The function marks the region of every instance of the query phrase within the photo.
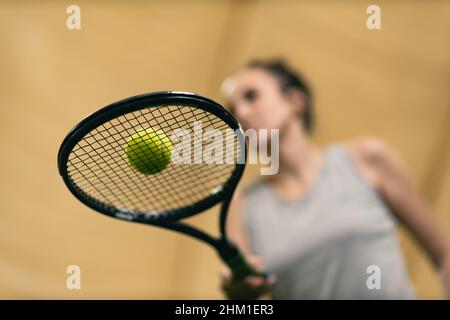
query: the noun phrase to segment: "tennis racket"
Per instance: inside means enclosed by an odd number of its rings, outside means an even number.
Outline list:
[[[258,274],[247,262],[236,246],[227,238],[226,229],[227,211],[235,189],[245,169],[246,157],[246,144],[241,127],[229,112],[216,102],[202,96],[185,92],[157,92],[127,98],[107,106],[88,116],[73,128],[64,139],[58,153],[58,166],[59,172],[70,192],[84,204],[100,213],[119,219],[161,227],[183,233],[211,245],[232,271],[236,279]],[[182,164],[170,162],[162,171],[154,174],[144,174],[132,167],[125,151],[129,137],[148,128],[162,132],[168,137],[176,130],[183,130],[192,134],[191,148],[192,154],[204,147],[204,142],[195,144],[195,135],[205,134],[212,129],[224,133],[228,130],[234,133],[232,143],[228,142],[233,154],[232,160],[221,163],[200,163]],[[222,201],[219,219],[220,236],[215,238],[193,226],[178,221],[181,219],[201,213]],[[201,132],[197,129],[200,122]]]

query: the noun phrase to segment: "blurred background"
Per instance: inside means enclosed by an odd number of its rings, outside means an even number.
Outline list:
[[[58,173],[56,163],[57,151],[66,133],[82,118],[101,107],[122,98],[151,91],[166,90],[194,91],[220,101],[219,90],[222,79],[237,66],[251,58],[283,57],[292,65],[304,73],[315,91],[318,124],[315,139],[322,144],[349,139],[363,135],[377,135],[395,147],[409,165],[411,174],[433,208],[436,218],[450,236],[450,41],[450,2],[446,1],[222,1],[193,0],[177,1],[92,1],[0,1],[0,298],[53,298],[76,299],[82,298],[193,299],[223,297],[219,289],[218,269],[220,264],[215,252],[202,243],[172,232],[116,220],[95,213],[70,195]],[[417,243],[402,229],[400,236],[410,274],[419,297],[426,299],[443,297],[436,274]],[[217,207],[188,221],[217,234]],[[66,267],[73,264],[81,267],[81,290],[67,290],[66,285]],[[381,6],[381,30],[367,30],[367,8],[371,3]],[[66,29],[67,6],[75,4],[81,8],[81,30]],[[257,168],[249,165],[242,183],[246,185],[257,177]]]

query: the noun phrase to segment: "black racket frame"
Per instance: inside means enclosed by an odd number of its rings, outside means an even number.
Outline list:
[[[64,139],[59,150],[57,160],[59,172],[71,193],[84,204],[98,212],[114,218],[161,227],[186,234],[211,245],[218,253],[221,258],[231,269],[235,277],[241,278],[250,275],[258,274],[247,262],[236,246],[226,236],[226,219],[229,205],[237,185],[244,171],[247,158],[247,147],[241,126],[227,110],[219,104],[208,98],[194,93],[173,91],[161,91],[134,96],[111,104],[89,115],[75,126]],[[213,114],[222,120],[236,133],[239,143],[241,158],[237,162],[230,177],[221,190],[198,202],[189,206],[163,212],[165,218],[161,220],[161,216],[139,211],[121,209],[97,200],[79,188],[68,174],[68,160],[71,152],[78,142],[82,140],[85,135],[104,123],[125,114],[145,108],[167,106],[177,106],[175,105],[189,106],[201,109]],[[178,220],[197,214],[214,206],[222,201],[219,218],[220,237],[217,239],[202,231],[187,224],[179,222]]]

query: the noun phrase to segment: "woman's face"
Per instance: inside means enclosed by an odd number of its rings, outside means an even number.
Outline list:
[[[254,129],[258,131],[260,129],[282,129],[289,120],[298,117],[299,106],[281,92],[277,79],[266,71],[259,68],[245,68],[238,71],[225,81],[222,90],[225,97],[225,102],[236,118],[241,124],[244,129]]]

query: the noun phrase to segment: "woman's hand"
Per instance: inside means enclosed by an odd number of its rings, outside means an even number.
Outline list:
[[[262,295],[268,293],[277,280],[274,274],[270,275],[266,278],[262,276],[254,275],[239,279],[235,278],[228,267],[223,266],[221,270],[221,288],[229,299],[258,299]],[[262,261],[259,257],[253,256],[248,257],[248,262],[256,271],[261,271],[262,267]]]

